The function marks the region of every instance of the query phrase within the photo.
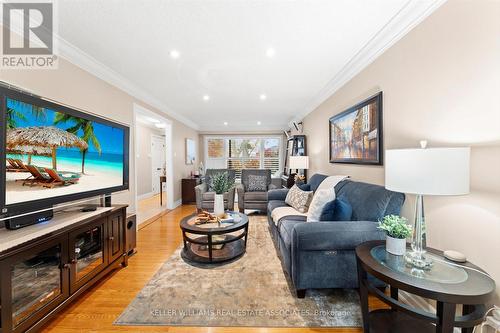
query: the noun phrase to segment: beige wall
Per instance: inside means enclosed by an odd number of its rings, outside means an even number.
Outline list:
[[[174,170],[174,195],[175,201],[181,200],[181,179],[188,176],[197,169],[200,158],[200,150],[198,142],[198,132],[193,130],[190,128],[181,124],[173,125],[172,142],[173,146]],[[197,155],[195,163],[192,165],[186,165],[186,145],[185,140],[188,138],[193,139],[195,142]]]
[[[152,135],[165,136],[165,131],[149,127],[143,124],[137,123],[135,128],[136,130],[136,150],[137,180],[137,196],[152,193],[152,164],[151,147]]]
[[[165,117],[167,116],[160,111],[139,100],[63,59],[59,59],[59,66],[57,70],[0,70],[0,80],[25,89],[38,95],[78,108],[94,113],[125,124],[131,128],[130,157],[130,191],[112,196],[114,203],[128,203],[131,211],[135,211],[134,203],[135,183],[134,179],[135,167],[135,147],[134,142],[135,136],[133,122],[133,104],[137,103],[148,109]],[[172,119],[174,150],[174,202],[181,199],[180,186],[180,179],[189,173],[192,167],[184,165],[184,137],[190,137],[197,138],[198,132],[177,121]]]
[[[500,1],[478,1],[450,0],[369,66],[344,86],[304,119],[304,126],[308,141],[308,150],[311,157],[311,174],[318,172],[333,174],[347,174],[356,180],[384,184],[384,168],[377,166],[365,166],[330,164],[328,149],[329,131],[328,118],[381,90],[384,94],[384,149],[407,147],[417,147],[420,139],[427,139],[430,146],[471,146],[471,194],[459,197],[425,197],[428,232],[428,242],[431,246],[443,249],[454,249],[465,253],[471,261],[481,266],[497,280],[496,304],[500,303],[500,106],[498,99],[500,91],[500,26],[499,21]],[[403,211],[404,216],[412,218],[413,197],[409,196]]]

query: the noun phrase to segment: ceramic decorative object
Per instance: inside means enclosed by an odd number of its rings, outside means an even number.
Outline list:
[[[386,251],[392,254],[397,255],[404,255],[406,251],[406,239],[394,238],[387,235],[386,238]]]
[[[224,217],[225,213],[224,212],[224,195],[222,194],[215,194],[214,201],[214,214],[218,217]]]

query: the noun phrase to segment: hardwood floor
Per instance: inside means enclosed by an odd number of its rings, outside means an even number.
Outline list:
[[[137,214],[136,212],[138,224],[146,223],[146,225],[156,220],[170,211],[170,210],[166,208],[166,192],[163,192],[163,205],[160,205],[160,194],[155,195],[151,197],[144,199],[138,201]]]
[[[313,332],[324,332],[347,333],[362,332],[362,329],[352,328],[323,329],[315,328],[299,328],[295,329],[285,328],[239,328],[219,327],[215,328],[201,327],[175,327],[157,326],[151,327],[139,326],[114,326],[113,322],[167,259],[182,242],[182,236],[178,225],[181,218],[194,212],[196,206],[188,205],[179,207],[139,230],[138,235],[138,253],[131,257],[127,268],[116,270],[86,292],[82,297],[67,308],[45,327],[43,331],[52,333],[61,332],[162,332],[202,333],[200,332],[221,333],[233,332],[238,333],[248,332],[253,333],[277,333],[294,332],[298,333]],[[381,302],[374,298],[370,298],[370,308],[377,308],[385,307]]]

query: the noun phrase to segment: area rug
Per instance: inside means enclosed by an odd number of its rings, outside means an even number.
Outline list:
[[[303,300],[297,298],[288,278],[283,270],[267,225],[266,216],[250,216],[249,235],[246,254],[236,261],[217,266],[194,266],[181,259],[180,247],[164,264],[114,323],[118,325],[213,326],[280,327],[361,327],[361,315],[358,296],[356,290],[309,290]]]

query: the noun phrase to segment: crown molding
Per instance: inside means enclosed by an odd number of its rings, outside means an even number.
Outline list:
[[[291,119],[291,121],[300,121],[306,116],[317,108],[327,99],[374,61],[378,57],[397,42],[421,22],[448,0],[435,0],[430,4],[423,1],[415,0],[409,0],[401,10],[397,12],[389,22],[371,39],[365,44],[363,48],[346,63],[340,72],[336,74],[318,94],[298,115]]]
[[[140,101],[149,105],[159,110],[168,116],[178,121],[195,130],[199,130],[200,126],[186,117],[174,111],[162,102],[131,81],[97,60],[88,54],[64,39],[56,34],[57,44],[57,54],[70,62],[95,76],[112,85],[134,97]]]

